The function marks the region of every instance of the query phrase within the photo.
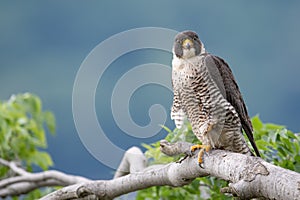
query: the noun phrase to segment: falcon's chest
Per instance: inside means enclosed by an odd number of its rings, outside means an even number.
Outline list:
[[[192,87],[197,77],[201,77],[202,73],[205,71],[203,63],[203,57],[201,56],[196,56],[187,60],[178,58],[174,55],[172,62],[172,80],[174,89],[180,89]]]

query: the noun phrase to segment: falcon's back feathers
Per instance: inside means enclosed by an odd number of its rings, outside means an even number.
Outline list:
[[[235,109],[238,114],[241,121],[242,126],[256,154],[256,155],[260,157],[260,154],[254,140],[253,135],[253,129],[251,121],[248,114],[247,109],[239,89],[232,72],[227,63],[223,59],[213,55],[206,53],[205,60],[207,66],[211,76],[219,88],[224,97]],[[216,74],[216,69],[218,70],[217,75]],[[221,76],[221,81],[220,79]]]

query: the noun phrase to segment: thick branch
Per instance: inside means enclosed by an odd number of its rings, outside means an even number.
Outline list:
[[[101,199],[110,199],[134,191],[154,186],[168,185],[169,186],[182,186],[190,183],[195,178],[210,175],[222,179],[230,181],[229,187],[222,190],[231,193],[243,199],[248,199],[258,197],[263,197],[271,199],[297,199],[300,195],[300,191],[299,187],[300,181],[300,174],[270,164],[259,158],[220,150],[215,150],[204,156],[204,169],[200,168],[197,161],[197,156],[189,157],[180,163],[172,163],[165,165],[151,166],[139,172],[131,172],[130,174],[108,181],[93,181],[69,186],[45,196],[43,200],[56,199],[66,199],[81,198],[92,195]],[[182,145],[182,143],[172,144],[162,141],[161,150],[170,154],[176,154],[182,152],[186,152],[188,145]],[[136,165],[137,160],[144,162],[144,159],[131,159],[135,162],[130,164],[130,159],[124,158],[122,164],[119,169],[130,169],[132,165]],[[171,146],[176,148],[176,153],[167,151],[172,150]]]

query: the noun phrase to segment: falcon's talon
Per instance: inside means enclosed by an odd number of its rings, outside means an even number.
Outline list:
[[[184,152],[185,155],[191,157],[195,155],[194,152],[190,151],[192,150],[188,150]]]
[[[200,149],[199,153],[198,154],[198,163],[201,168],[202,168],[201,165],[203,162],[204,149]]]
[[[200,168],[204,169],[203,163],[198,163],[198,164]]]
[[[189,155],[185,155],[182,159],[181,157],[178,161],[175,162],[178,163],[179,163],[179,164],[183,162],[188,156],[189,158]]]
[[[206,154],[210,151],[211,147],[210,145],[200,145],[199,144],[191,146],[191,152],[195,152],[197,149],[201,149],[200,150],[198,154],[198,163],[201,168],[204,168],[202,164],[203,164],[203,157],[205,152]]]

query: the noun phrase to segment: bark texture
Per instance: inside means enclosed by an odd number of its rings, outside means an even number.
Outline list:
[[[200,168],[197,161],[197,155],[189,156],[179,162],[176,162],[163,165],[156,165],[148,166],[144,154],[136,147],[132,147],[126,152],[113,180],[102,180],[92,181],[87,179],[76,177],[62,185],[70,185],[45,196],[41,199],[47,200],[60,199],[112,199],[120,195],[150,187],[166,185],[175,187],[179,187],[188,184],[197,177],[212,176],[229,181],[228,187],[222,188],[222,192],[230,193],[242,199],[260,198],[261,197],[268,199],[282,199],[286,200],[293,199],[299,199],[300,193],[300,174],[295,172],[278,167],[266,162],[260,158],[219,150],[214,150],[204,156],[204,161],[203,168]],[[187,152],[192,144],[182,142],[171,144],[164,140],[161,143],[161,151],[168,155],[175,155],[181,153]],[[0,183],[0,197],[7,187],[12,187],[20,183],[15,181],[5,182],[3,179]],[[26,183],[36,183],[35,179],[31,179]],[[45,179],[49,181],[57,179]],[[68,180],[66,176],[63,180]]]

